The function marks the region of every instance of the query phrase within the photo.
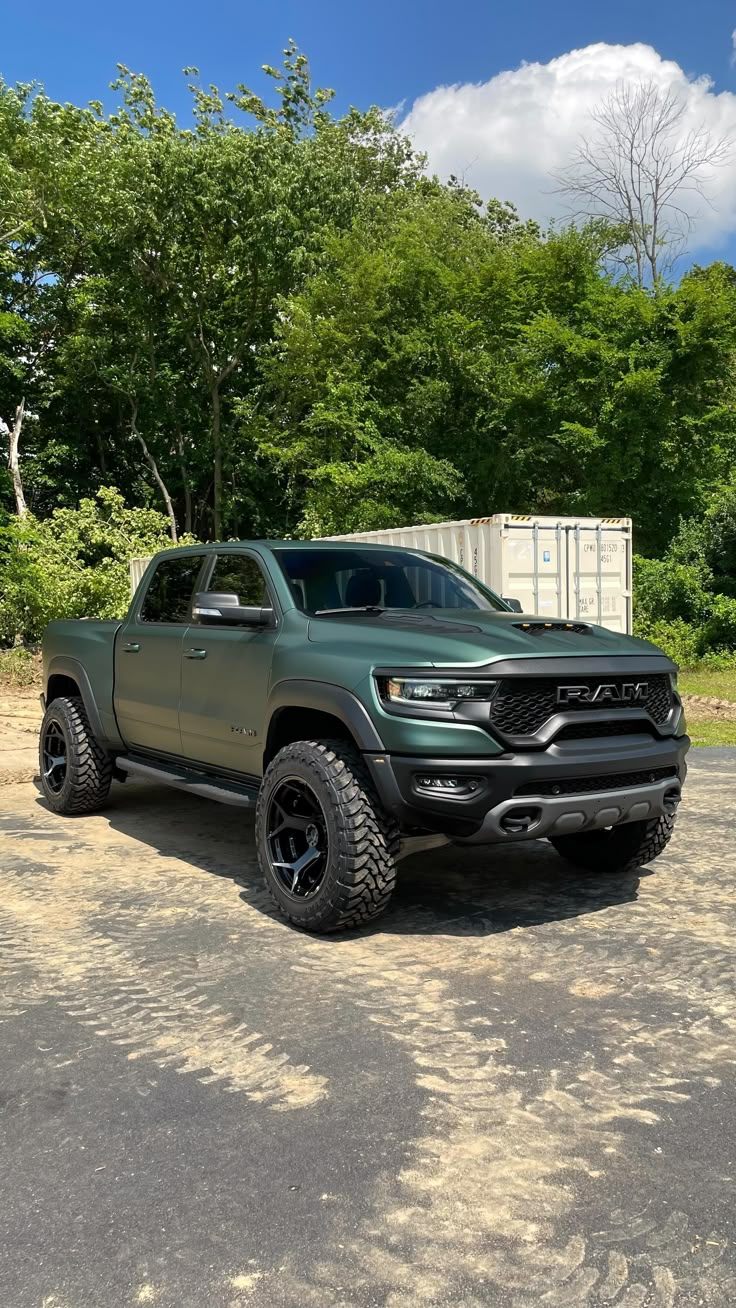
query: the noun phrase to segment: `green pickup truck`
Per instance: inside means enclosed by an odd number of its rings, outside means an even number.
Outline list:
[[[102,808],[114,782],[136,775],[230,804],[254,807],[257,850],[266,885],[284,916],[308,931],[329,931],[361,925],[384,911],[392,895],[399,858],[448,839],[461,844],[496,844],[544,838],[570,863],[597,874],[627,872],[656,858],[670,839],[686,773],[687,737],[674,664],[651,644],[578,621],[552,621],[519,613],[516,601],[502,599],[453,563],[417,550],[344,542],[255,541],[162,551],[148,565],[125,620],[52,622],[44,638],[44,715],[40,738],[40,772],[45,799],[56,813],[79,814]]]

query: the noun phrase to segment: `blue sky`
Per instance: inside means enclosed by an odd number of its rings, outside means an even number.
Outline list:
[[[221,3],[208,7],[188,1],[131,0],[119,5],[38,0],[33,5],[5,7],[0,72],[7,81],[39,79],[54,98],[82,103],[95,97],[111,102],[107,86],[119,61],[151,76],[160,100],[183,115],[188,107],[180,70],[186,63],[199,65],[203,80],[228,89],[240,81],[262,88],[261,63],[279,61],[281,48],[291,35],[309,55],[315,81],[336,88],[338,107],[403,104],[416,138],[440,172],[467,167],[469,183],[512,198],[538,216],[550,205],[540,171],[544,161],[528,157],[528,134],[539,134],[527,99],[562,95],[555,113],[584,125],[591,85],[599,75],[604,92],[619,66],[597,46],[651,45],[659,58],[644,56],[644,72],[667,78],[672,60],[683,86],[707,76],[713,85],[694,96],[694,113],[703,105],[719,124],[736,125],[736,67],[732,64],[736,5],[708,2],[695,6],[682,0],[620,0],[609,6],[598,0],[492,2],[488,0],[377,0],[365,5],[335,0]],[[712,217],[700,242],[699,259],[714,253],[736,258],[736,218],[733,233],[724,213],[717,223]],[[465,93],[448,98],[431,97],[439,86],[490,84],[486,98]],[[553,69],[510,81],[492,81],[525,62]],[[568,136],[540,147],[540,154],[566,149]],[[592,46],[591,57],[577,64],[563,57]],[[509,103],[520,116],[517,136],[504,111]],[[718,204],[732,205],[730,182]],[[471,139],[466,134],[468,114],[476,116]],[[518,180],[508,156],[521,157]],[[418,113],[411,113],[417,97],[427,97]],[[586,83],[578,106],[576,78]],[[498,137],[506,142],[504,159],[499,156]]]

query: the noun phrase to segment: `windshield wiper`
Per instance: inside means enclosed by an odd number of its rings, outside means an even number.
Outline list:
[[[344,613],[351,614],[363,613],[374,614],[380,614],[385,611],[381,606],[360,606],[329,608],[315,611],[315,616],[320,616],[340,614]]]

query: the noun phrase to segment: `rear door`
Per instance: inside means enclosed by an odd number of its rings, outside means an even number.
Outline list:
[[[173,755],[180,755],[179,704],[181,688],[182,645],[191,617],[191,603],[206,556],[202,554],[183,553],[161,559],[151,576],[146,588],[117,637],[115,647],[115,711],[121,735],[128,746]]]
[[[183,646],[180,719],[183,756],[192,762],[255,776],[259,775],[263,746],[263,733],[274,645],[278,634],[278,628],[259,629],[208,624],[205,620],[189,626]],[[259,558],[242,550],[230,553],[225,549],[218,553],[213,569],[202,589],[237,594],[240,604],[274,608],[278,618],[275,599]]]

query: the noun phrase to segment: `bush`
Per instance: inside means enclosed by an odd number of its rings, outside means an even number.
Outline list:
[[[166,517],[152,509],[128,509],[118,490],[103,487],[93,499],[82,499],[78,510],[58,509],[42,522],[29,513],[0,529],[0,641],[10,645],[19,638],[27,642],[39,641],[48,622],[54,619],[85,617],[107,619],[123,617],[129,604],[129,562],[132,557],[149,554],[171,546]]]
[[[637,622],[646,626],[659,622],[672,623],[680,621],[695,626],[702,624],[708,614],[714,598],[705,587],[706,573],[695,563],[681,563],[669,557],[659,560],[634,556],[634,587],[635,613]]]
[[[700,667],[705,668],[711,671],[722,672],[736,671],[736,652],[729,650],[719,650],[721,651],[708,650],[703,656],[700,662]]]
[[[38,653],[22,647],[0,650],[0,687],[26,689],[37,685],[40,680],[40,657]]]
[[[634,627],[635,634],[652,641],[682,668],[693,668],[699,663],[704,647],[704,640],[702,628],[692,626],[681,619],[676,619],[669,622],[660,620],[649,623],[635,622]]]
[[[703,630],[704,642],[704,650],[720,653],[726,652],[730,653],[736,650],[736,599],[723,595],[713,595],[710,614]]]

